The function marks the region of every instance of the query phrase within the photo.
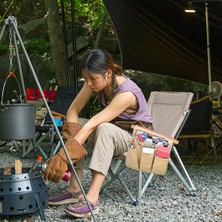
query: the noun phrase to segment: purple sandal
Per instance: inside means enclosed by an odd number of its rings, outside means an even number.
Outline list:
[[[64,211],[68,214],[78,218],[84,218],[89,217],[91,216],[91,212],[85,200],[83,198],[82,200],[78,200],[80,201],[70,206],[66,207]],[[97,201],[97,202],[93,204],[94,203],[89,202],[90,206],[92,210],[93,214],[97,214],[99,211],[99,201]]]
[[[63,205],[61,204],[66,204],[75,203],[79,201],[79,197],[81,194],[81,192],[65,192],[59,195],[60,196],[53,197],[49,197],[48,200],[48,204],[54,206]]]

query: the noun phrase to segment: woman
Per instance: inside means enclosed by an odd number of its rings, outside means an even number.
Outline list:
[[[82,166],[78,160],[86,154],[82,146],[88,138],[88,144],[92,140],[93,150],[89,166],[92,172],[92,178],[90,186],[86,196],[94,213],[98,213],[99,209],[99,193],[106,176],[112,160],[113,156],[117,156],[122,154],[127,151],[128,142],[131,137],[130,133],[116,125],[116,120],[137,121],[148,127],[152,125],[152,119],[149,112],[146,100],[140,88],[122,73],[122,69],[119,65],[115,64],[110,54],[99,49],[95,49],[85,55],[81,63],[81,69],[85,82],[82,88],[72,103],[67,113],[66,117],[69,128],[63,135],[67,139],[66,146],[71,159],[75,162],[78,161],[76,171],[80,180],[82,179]],[[65,213],[78,217],[83,217],[90,216],[90,210],[85,201],[82,201],[83,197],[80,191],[80,188],[74,176],[72,176],[71,180],[66,192],[56,197],[49,198],[49,204],[56,205],[73,203],[65,209]],[[59,183],[65,170],[68,166],[68,162],[62,149],[56,156],[49,160],[48,166],[45,173],[45,179],[51,180]],[[100,104],[103,109],[89,120],[81,127],[77,124],[79,120],[78,115],[94,93],[98,93]],[[80,155],[76,157],[77,151],[80,151]]]

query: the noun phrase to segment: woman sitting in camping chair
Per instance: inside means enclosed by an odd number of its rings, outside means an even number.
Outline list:
[[[99,209],[99,193],[109,169],[113,156],[119,156],[128,150],[128,142],[132,135],[125,129],[121,128],[117,123],[125,123],[124,121],[139,123],[146,127],[152,127],[152,119],[149,112],[146,100],[140,88],[131,80],[122,73],[122,67],[115,64],[110,54],[99,49],[95,49],[85,55],[81,63],[82,74],[85,79],[85,83],[80,91],[72,103],[67,113],[66,118],[67,122],[63,127],[63,137],[66,141],[65,145],[72,161],[77,164],[76,171],[81,182],[82,176],[82,166],[80,159],[87,154],[82,145],[87,141],[87,148],[92,146],[93,150],[89,166],[92,172],[92,178],[90,186],[86,196],[90,204],[93,213],[98,213]],[[86,217],[91,215],[89,207],[85,201],[81,201],[84,197],[77,181],[73,174],[69,185],[65,192],[58,196],[49,198],[49,205],[71,204],[65,210],[66,213],[76,217]],[[50,180],[54,182],[60,182],[64,173],[68,168],[68,161],[63,149],[61,149],[58,154],[49,160],[44,176],[46,180]],[[102,110],[85,123],[83,126],[80,127],[78,115],[95,92],[99,94],[99,99]]]

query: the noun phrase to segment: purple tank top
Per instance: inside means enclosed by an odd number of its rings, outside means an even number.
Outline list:
[[[122,113],[117,117],[117,119],[139,121],[143,121],[148,123],[152,123],[152,118],[150,114],[150,110],[149,110],[147,102],[141,90],[133,81],[128,78],[124,76],[126,79],[116,90],[113,97],[122,92],[130,91],[131,92],[135,95],[138,101],[138,111],[135,113],[134,114]],[[107,106],[103,92],[102,90],[99,94],[100,102],[101,107],[104,108]]]

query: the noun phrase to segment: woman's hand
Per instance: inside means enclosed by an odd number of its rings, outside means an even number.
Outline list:
[[[49,180],[56,183],[59,183],[62,179],[66,170],[68,169],[68,165],[66,161],[64,161],[57,153],[57,155],[47,161],[48,165],[46,169],[44,174],[44,178],[45,180]]]
[[[58,154],[55,155],[55,156],[48,160],[48,165],[46,169],[44,174],[44,178],[45,180],[49,180],[57,183],[61,181],[65,172],[68,168],[68,166],[69,162],[65,153],[64,148],[61,148],[61,149]],[[72,162],[75,163],[85,156],[86,154],[87,156],[87,152],[84,147],[79,144],[76,140],[70,137],[67,141],[65,145],[68,153]]]

